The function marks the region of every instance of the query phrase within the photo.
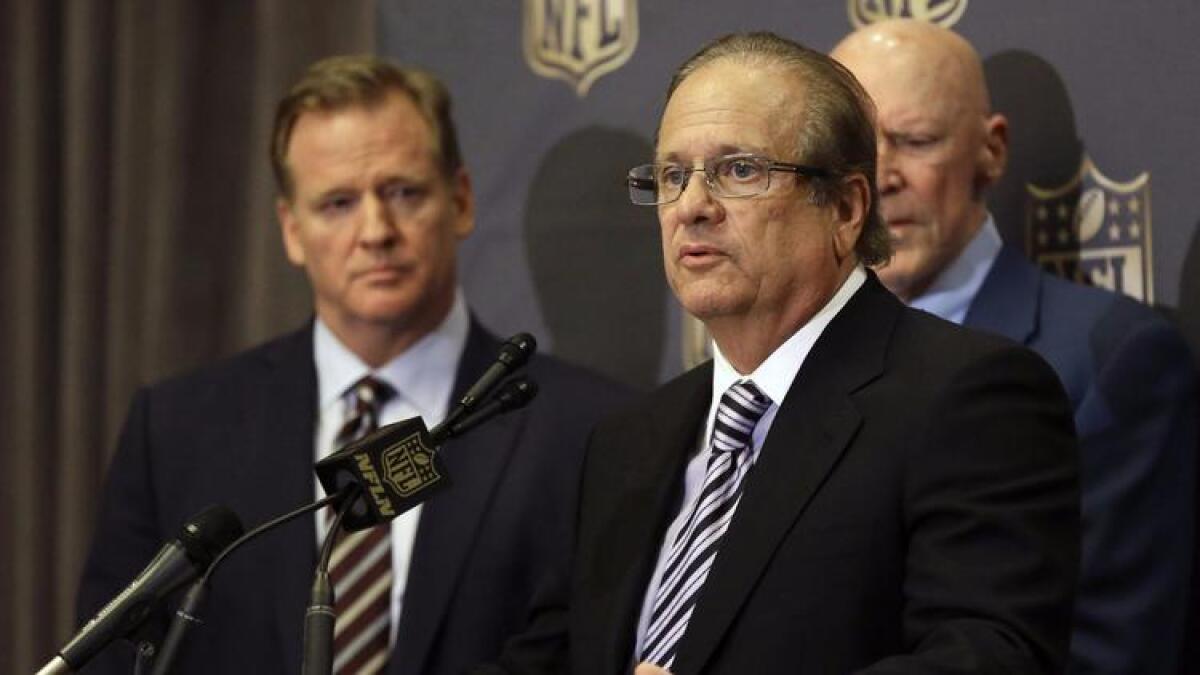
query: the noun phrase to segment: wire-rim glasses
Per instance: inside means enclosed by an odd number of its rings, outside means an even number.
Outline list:
[[[675,163],[654,163],[637,166],[630,170],[627,179],[631,201],[636,205],[655,206],[677,201],[686,189],[692,173],[703,172],[706,186],[713,196],[725,198],[743,198],[765,193],[770,187],[770,174],[775,171],[784,171],[810,178],[829,178],[832,174],[827,169],[778,161],[751,154],[733,154],[710,159],[701,167],[690,167]]]

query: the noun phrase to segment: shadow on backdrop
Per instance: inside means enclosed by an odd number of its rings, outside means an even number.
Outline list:
[[[588,126],[565,137],[545,155],[530,187],[525,210],[525,240],[536,293],[556,355],[645,390],[657,384],[667,316],[658,223],[654,209],[631,205],[623,179],[631,167],[651,160],[652,147],[649,141],[629,131]]]
[[[1076,131],[1074,110],[1063,80],[1052,65],[1035,54],[1019,50],[1009,50],[993,55],[984,61],[985,77],[991,94],[993,110],[1004,114],[1009,119],[1009,156],[1007,169],[998,184],[992,187],[988,200],[989,206],[1004,240],[1029,254],[1026,238],[1027,210],[1030,198],[1026,184],[1048,187],[1063,185],[1074,177],[1082,162],[1083,146]]]
[[[1177,324],[1191,348],[1194,362],[1200,369],[1200,221],[1198,221],[1192,231],[1192,238],[1183,262],[1178,293],[1178,308],[1175,313]]]
[[[1193,362],[1200,369],[1200,220],[1192,230],[1192,238],[1184,259],[1180,281],[1178,308],[1172,315],[1191,348]],[[1185,635],[1196,636],[1200,630],[1200,550],[1193,561],[1193,571],[1190,608]],[[1200,640],[1185,640],[1180,672],[1184,675],[1200,675]],[[1200,516],[1195,521],[1195,541],[1200,542]],[[1197,410],[1197,420],[1200,425],[1200,410]],[[1200,515],[1200,500],[1196,506]],[[1200,483],[1200,473],[1196,478]],[[1200,463],[1196,468],[1200,472]]]

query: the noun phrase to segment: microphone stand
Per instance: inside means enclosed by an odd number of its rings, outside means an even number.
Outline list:
[[[358,498],[364,495],[362,485],[349,482],[324,498],[266,523],[238,538],[216,558],[202,577],[192,585],[176,613],[160,651],[152,675],[167,675],[185,634],[192,624],[201,622],[196,613],[206,595],[208,581],[217,566],[233,551],[252,538],[302,515],[339,501],[337,514],[324,543],[306,614],[303,675],[327,675],[332,672],[332,647],[336,616],[333,610],[334,590],[329,583],[328,566],[332,551],[332,542],[344,518]],[[519,333],[506,341],[497,360],[469,390],[441,423],[428,433],[435,446],[430,454],[436,454],[441,443],[470,429],[493,417],[526,405],[537,393],[537,385],[523,378],[508,382],[501,392],[478,410],[475,406],[491,394],[504,378],[523,366],[536,349],[536,340],[528,333]]]
[[[350,483],[340,491],[346,494],[346,499],[339,505],[336,516],[324,540],[310,593],[310,604],[306,610],[303,648],[302,675],[331,675],[333,666],[333,647],[337,615],[334,609],[335,590],[330,583],[328,570],[334,544],[343,519],[358,501],[366,497],[359,483]],[[486,387],[476,387],[479,391],[474,398],[459,406],[455,415],[435,427],[429,434],[434,453],[439,452],[442,442],[461,434],[496,416],[527,405],[538,392],[536,384],[523,377],[506,382],[498,393],[479,405],[481,397],[490,395],[498,383],[494,381]],[[388,527],[386,520],[374,527]]]
[[[335,603],[335,590],[330,581],[328,570],[335,542],[343,519],[361,495],[361,489],[354,483],[345,490],[349,493],[338,509],[335,517],[327,532],[318,561],[310,596],[310,604],[306,611],[304,634],[304,648],[301,675],[329,675],[333,670],[334,637],[336,620]]]
[[[209,580],[216,569],[229,554],[248,541],[267,531],[275,528],[308,513],[315,511],[350,494],[358,486],[349,486],[343,490],[271,520],[244,534],[218,555],[205,572],[189,589],[177,611],[154,661],[154,668],[150,675],[167,675],[188,630],[194,625],[203,623],[199,616],[199,609],[207,594]],[[139,644],[139,663],[142,659],[142,650]],[[151,645],[149,658],[153,658],[153,646]]]

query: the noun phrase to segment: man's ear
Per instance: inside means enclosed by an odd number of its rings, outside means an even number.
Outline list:
[[[301,243],[299,230],[300,224],[293,211],[294,205],[286,198],[280,195],[276,200],[276,214],[280,225],[282,240],[288,260],[296,266],[304,266],[306,261],[304,249]]]
[[[475,224],[475,207],[471,180],[469,174],[465,168],[459,167],[451,181],[452,199],[457,211],[454,222],[454,230],[456,235],[460,240],[465,238],[473,231]]]
[[[842,178],[842,187],[833,205],[833,241],[835,253],[839,263],[853,255],[869,209],[871,196],[867,179],[860,174],[854,173]]]
[[[1006,117],[999,113],[993,113],[984,119],[984,141],[981,146],[979,157],[979,177],[980,187],[986,187],[994,184],[999,181],[1005,171],[1008,155],[1008,123]]]

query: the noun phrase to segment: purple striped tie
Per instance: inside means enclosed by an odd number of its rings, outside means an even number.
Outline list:
[[[344,535],[335,545],[330,563],[330,577],[335,589],[335,610],[336,616],[333,674],[374,674],[384,671],[388,656],[391,586],[391,560],[390,529],[386,524],[373,528]],[[352,387],[354,408],[335,438],[334,448],[341,448],[379,427],[379,409],[395,392],[386,384],[367,375]]]
[[[751,465],[749,460],[753,429],[773,402],[749,380],[735,383],[722,396],[715,420],[707,473],[694,509],[673,543],[657,589],[640,660],[671,669],[678,646],[686,629],[700,591],[716,558],[720,543],[738,503],[744,479]]]

